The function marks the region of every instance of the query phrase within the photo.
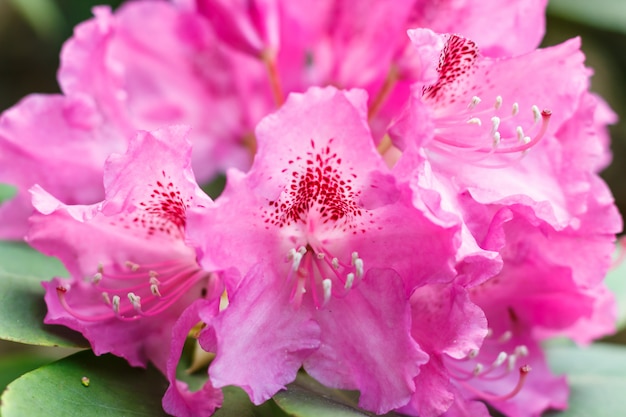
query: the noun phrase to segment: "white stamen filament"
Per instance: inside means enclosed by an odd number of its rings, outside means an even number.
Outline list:
[[[502,334],[498,340],[498,342],[503,343],[505,343],[509,341],[512,337],[512,332],[509,330],[508,330]]]
[[[129,292],[127,295],[129,300],[133,306],[136,311],[139,312],[141,311],[141,297],[134,294],[135,293]]]
[[[114,312],[117,315],[119,313],[120,303],[120,298],[118,295],[114,295],[112,298],[112,308]]]
[[[532,108],[533,115],[534,119],[534,123],[536,124],[542,119],[542,115],[540,110],[539,109],[536,105],[533,105]]]
[[[492,366],[495,368],[496,368],[503,364],[506,360],[508,356],[509,355],[505,352],[500,352],[497,357]]]
[[[346,280],[344,288],[348,290],[351,289],[352,285],[353,285],[355,276],[354,273],[349,273],[348,275],[347,273]]]
[[[323,291],[324,295],[324,299],[323,304],[327,304],[330,299],[332,291],[332,281],[327,278],[322,280]]]
[[[468,109],[472,109],[476,107],[481,101],[481,100],[479,97],[475,96],[473,96],[469,104],[468,105]]]
[[[495,101],[494,107],[496,110],[501,108],[503,103],[503,99],[502,96],[497,96],[496,99],[496,103]]]

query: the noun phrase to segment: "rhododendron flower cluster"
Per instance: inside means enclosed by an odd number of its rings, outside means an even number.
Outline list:
[[[590,69],[585,67],[579,39],[537,50],[544,28],[545,0],[522,1],[344,0],[301,1],[275,0],[130,1],[114,12],[105,7],[94,8],[94,18],[79,25],[63,49],[58,76],[62,94],[28,96],[0,118],[0,181],[17,187],[17,196],[0,206],[1,237],[26,240],[32,247],[62,260],[70,275],[45,281],[46,323],[67,326],[85,335],[96,354],[114,353],[135,366],[156,365],[170,381],[162,407],[174,416],[209,416],[223,404],[222,386],[242,387],[254,404],[262,404],[294,380],[300,368],[329,388],[359,390],[359,406],[378,415],[391,411],[419,417],[489,416],[486,403],[510,417],[538,417],[544,410],[567,408],[568,389],[564,377],[551,374],[542,351],[543,340],[563,335],[585,344],[614,330],[614,302],[603,281],[622,221],[607,187],[597,174],[610,160],[606,128],[616,118],[602,99],[589,92]],[[193,392],[175,375],[186,338],[196,338],[201,349],[212,354],[203,388]],[[211,198],[200,188],[225,173],[225,190]]]

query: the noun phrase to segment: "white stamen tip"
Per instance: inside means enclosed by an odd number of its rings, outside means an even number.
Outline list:
[[[501,136],[500,132],[494,132],[492,137],[493,143],[493,147],[498,147],[501,141]]]
[[[124,265],[132,271],[135,272],[139,269],[139,265],[135,263],[128,261],[126,261]]]
[[[499,109],[501,108],[503,103],[503,99],[502,96],[497,96],[496,99],[494,106],[495,109]]]
[[[488,338],[493,336],[493,330],[492,328],[488,328],[487,331],[487,333],[485,337]]]
[[[506,352],[500,352],[497,357],[493,364],[494,367],[498,367],[503,364],[506,360],[508,356]]]
[[[508,356],[507,370],[510,372],[514,370],[516,365],[517,357],[517,355],[515,354]]]
[[[155,277],[151,277],[149,281],[150,284],[153,285],[157,285],[157,287],[160,283],[160,281]]]
[[[328,303],[330,299],[332,291],[332,281],[327,278],[323,280],[322,279],[322,283],[324,295],[324,304]]]
[[[471,349],[467,356],[469,359],[473,359],[478,356],[479,352],[479,350],[477,349]]]
[[[338,257],[337,259],[336,257],[332,259],[332,265],[334,269],[338,269],[339,267],[339,262]]]
[[[354,251],[356,252],[352,252],[351,257],[351,265],[355,266],[355,262],[358,258],[358,252]]]
[[[484,370],[484,366],[482,364],[478,363],[475,367],[472,372],[474,376],[478,376]]]
[[[325,256],[324,253],[320,252],[321,253],[317,253],[317,259],[321,260],[324,259]]]
[[[112,298],[112,308],[115,314],[118,314],[119,312],[120,302],[120,298],[118,295],[114,295]]]
[[[306,253],[306,249],[302,247],[300,247],[297,251],[293,248],[289,251],[288,255],[288,259],[292,259],[292,267],[293,271],[298,271],[301,262],[305,253]]]
[[[528,356],[529,353],[527,347],[524,345],[520,345],[515,348],[515,355],[522,357],[524,357]]]
[[[139,311],[141,308],[141,297],[134,294],[135,293],[129,292],[127,295],[129,300],[135,309],[135,310]]]
[[[158,272],[154,271],[155,270],[150,270],[149,273],[150,278],[153,279],[157,279],[155,278],[159,275]]]
[[[491,132],[493,134],[498,131],[501,121],[501,120],[499,117],[495,116],[491,118],[492,128]]]
[[[92,282],[93,284],[97,284],[101,281],[103,277],[102,273],[99,272],[93,275]]]
[[[481,100],[479,97],[475,96],[473,96],[468,106],[468,109],[472,109],[476,107],[481,101]]]
[[[102,295],[101,293],[104,303],[110,306],[112,305],[111,300],[107,292],[102,292]]]
[[[519,112],[519,104],[516,102],[515,102],[512,107],[512,113],[511,111],[512,116],[516,116]]]
[[[157,285],[156,284],[152,284],[151,286],[150,284],[150,290],[153,295],[157,297],[161,297],[162,296]]]
[[[516,134],[518,141],[522,142],[523,141],[525,136],[524,133],[523,129],[521,126],[517,126],[516,130]]]
[[[356,272],[356,277],[360,279],[361,278],[363,277],[364,273],[364,264],[362,259],[360,258],[359,258],[355,260],[354,264]]]
[[[102,264],[98,264],[97,268],[97,272],[101,274],[103,273],[103,266]]]
[[[502,334],[498,340],[499,342],[504,343],[509,341],[512,337],[512,332],[508,330]]]
[[[465,123],[469,124],[473,124],[478,126],[482,126],[482,122],[480,118],[476,117],[474,117],[470,119]]]
[[[350,273],[346,275],[345,289],[350,290],[354,282],[355,275],[352,273]]]
[[[523,143],[526,144],[527,144],[531,142],[531,138],[529,136],[525,136],[523,139]]]
[[[541,120],[542,116],[541,117],[541,112],[537,106],[533,104],[532,109],[534,120],[534,122],[537,123]]]

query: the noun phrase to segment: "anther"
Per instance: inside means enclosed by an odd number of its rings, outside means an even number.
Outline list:
[[[500,124],[501,120],[499,117],[495,116],[491,118],[492,127],[491,131],[491,135],[493,135],[498,131]]]
[[[498,147],[501,141],[501,136],[500,132],[495,132],[492,137],[493,145],[494,148]]]
[[[529,353],[527,347],[524,345],[519,345],[518,347],[517,345],[514,352],[516,356],[520,357],[524,357],[528,356]]]
[[[519,112],[519,105],[516,101],[514,104],[513,102],[511,114],[512,116],[516,116]]]
[[[120,302],[120,298],[118,295],[114,295],[112,298],[112,308],[114,312],[116,315],[119,314]]]
[[[354,261],[354,264],[356,272],[356,277],[359,278],[359,279],[363,277],[364,273],[364,267],[363,260],[360,258],[359,258]]]
[[[97,267],[97,272],[101,274],[103,274],[103,266],[100,262]]]
[[[345,289],[349,290],[352,286],[354,281],[355,276],[354,273],[348,273],[346,277],[345,288]]]
[[[515,368],[517,360],[517,355],[515,354],[511,355],[509,355],[507,365],[507,369],[509,372],[513,370]]]
[[[533,105],[532,108],[533,115],[535,124],[539,122],[542,118],[542,114],[538,107],[535,105]]]
[[[469,104],[468,105],[468,109],[472,109],[476,107],[481,101],[481,100],[479,97],[475,96],[473,96]]]
[[[92,283],[94,284],[98,284],[102,279],[103,277],[102,273],[98,272],[97,273],[93,275],[92,279]]]
[[[493,367],[498,367],[503,364],[506,360],[508,356],[506,352],[500,352],[497,357],[493,364]]]
[[[479,352],[479,350],[477,349],[471,349],[467,356],[469,359],[473,359],[478,356]]]
[[[516,131],[516,135],[519,142],[523,142],[525,137],[523,129],[521,126],[517,126]]]
[[[323,252],[319,252],[320,253],[317,253],[316,257],[318,258],[316,259],[323,260],[325,256]]]
[[[161,297],[162,296],[159,290],[158,285],[154,284],[151,284],[150,286],[150,290],[153,295],[157,297]]]
[[[502,96],[497,96],[496,99],[496,103],[495,101],[494,107],[496,110],[501,108],[502,106],[503,100]]]
[[[337,270],[338,268],[339,270],[339,262],[338,258],[334,257],[332,260],[332,264],[333,268]]]
[[[111,306],[111,300],[108,293],[106,292],[102,292],[102,295],[101,293],[104,302],[106,305]]]
[[[136,311],[139,312],[141,311],[141,297],[134,294],[135,293],[129,292],[127,295],[129,300],[133,306]]]
[[[482,122],[480,118],[476,117],[473,117],[466,121],[467,124],[473,124],[478,126],[482,126]]]
[[[327,278],[322,280],[323,291],[324,295],[324,302],[323,300],[324,305],[327,304],[330,299],[332,291],[332,281]]]
[[[508,342],[512,337],[512,332],[509,330],[508,330],[505,332],[499,337],[498,342],[503,343]]]
[[[159,275],[158,272],[154,271],[155,270],[150,270],[149,272],[149,276],[151,280],[154,279]]]
[[[126,261],[124,265],[132,271],[135,272],[139,269],[140,266],[138,264],[128,261]]]
[[[482,364],[478,363],[475,367],[472,372],[473,375],[476,376],[480,375],[483,371],[484,370],[484,366]]]

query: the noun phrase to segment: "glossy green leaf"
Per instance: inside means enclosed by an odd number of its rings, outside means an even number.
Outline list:
[[[295,417],[366,417],[376,415],[359,408],[357,404],[357,394],[353,392],[330,389],[320,384],[304,373],[300,373],[294,383],[288,385],[287,390],[277,393],[273,398],[280,408],[287,413]],[[389,413],[384,416],[390,417],[399,415],[395,413]]]
[[[626,259],[622,259],[626,256],[626,249],[621,245],[616,256],[616,266],[608,274],[606,278],[606,283],[607,285],[615,295],[618,308],[618,316],[617,325],[618,329],[622,329],[626,327]]]
[[[622,0],[596,0],[592,1],[586,0],[550,0],[548,7],[548,12],[553,15],[563,18],[603,29],[626,33],[626,3]]]
[[[549,363],[554,371],[558,374],[566,374],[570,385],[570,399],[569,410],[562,412],[549,412],[545,417],[613,417],[623,415],[626,407],[626,347],[606,344],[596,344],[586,349],[563,346],[552,347],[547,350]]]
[[[102,417],[141,416],[152,417],[165,416],[161,403],[161,399],[167,387],[167,380],[155,369],[150,367],[146,370],[138,368],[132,368],[122,359],[109,355],[96,357],[89,351],[83,351],[32,371],[24,375],[10,384],[2,395],[0,412],[3,417],[45,417],[52,416],[75,417],[95,416]]]
[[[50,358],[32,354],[32,353],[13,353],[0,356],[0,392],[4,390],[8,384],[22,375],[39,367],[51,362]]]
[[[5,184],[0,183],[0,203],[11,198],[15,195],[16,191],[15,187]]]
[[[41,285],[41,281],[49,279],[54,276],[62,276],[66,275],[64,268],[56,259],[47,257],[37,252],[23,243],[11,242],[0,242],[0,339],[29,344],[45,346],[85,347],[89,346],[79,334],[61,326],[51,326],[42,324],[47,309],[43,299],[44,291]]]

